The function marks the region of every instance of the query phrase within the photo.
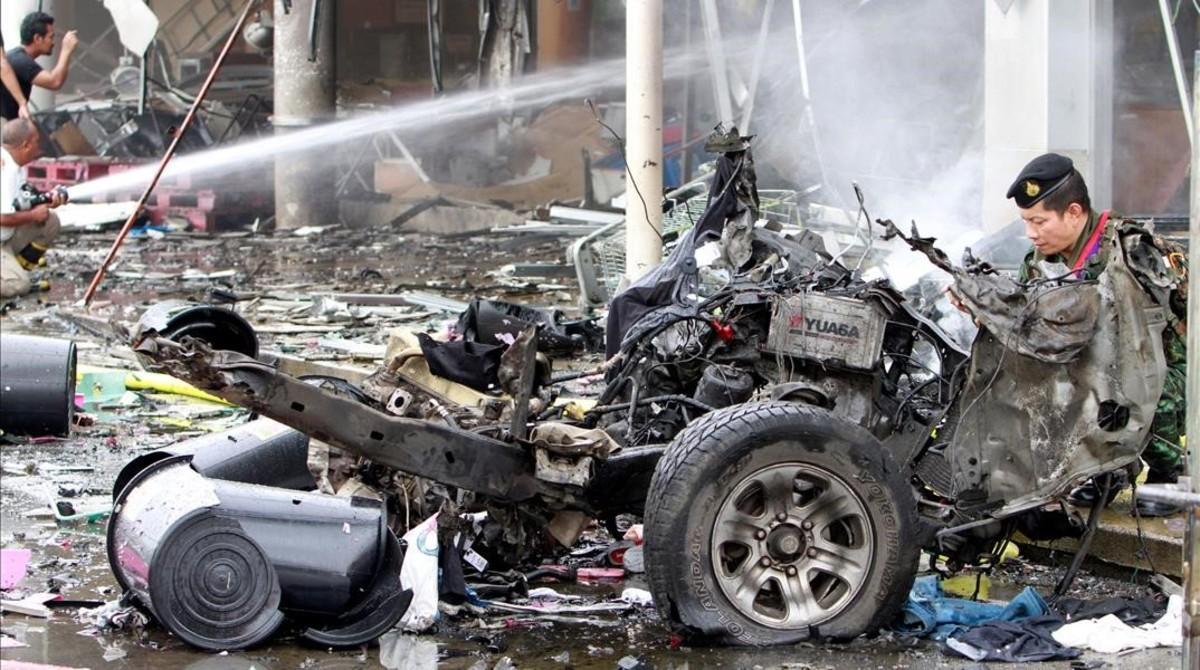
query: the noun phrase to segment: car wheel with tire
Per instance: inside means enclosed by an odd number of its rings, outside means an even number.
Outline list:
[[[726,644],[753,645],[789,644],[813,637],[848,638],[878,629],[900,610],[911,587],[918,563],[917,521],[913,491],[884,447],[868,432],[819,408],[783,402],[747,403],[713,412],[692,423],[676,437],[658,464],[648,496],[645,521],[647,576],[659,613],[681,631],[700,634]]]

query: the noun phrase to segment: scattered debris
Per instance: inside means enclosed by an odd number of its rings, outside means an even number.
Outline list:
[[[20,584],[25,577],[27,569],[32,553],[31,549],[17,548],[0,549],[0,591],[7,591]]]

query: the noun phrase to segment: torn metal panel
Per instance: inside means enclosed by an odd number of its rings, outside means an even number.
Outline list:
[[[510,429],[511,434],[516,440],[524,439],[528,433],[528,419],[530,415],[530,401],[537,385],[536,374],[538,335],[540,328],[535,325],[525,329],[502,355],[500,368],[498,375],[502,387],[514,400]]]
[[[1114,235],[1108,267],[1098,280],[1040,284],[1024,292],[1015,289],[1012,279],[955,272],[955,291],[985,328],[976,342],[958,406],[962,408],[952,440],[951,460],[956,495],[975,498],[966,492],[983,489],[988,503],[999,507],[1001,516],[1054,497],[1078,479],[1125,466],[1137,459],[1145,443],[1162,389],[1166,367],[1162,343],[1166,313],[1144,289],[1128,259],[1141,256],[1139,235]]]

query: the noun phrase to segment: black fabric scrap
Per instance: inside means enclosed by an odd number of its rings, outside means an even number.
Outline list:
[[[635,282],[611,300],[607,320],[606,345],[606,359],[616,355],[628,329],[648,313],[675,302],[681,291],[686,294],[690,287],[679,286],[685,260],[694,259],[695,249],[709,240],[719,239],[727,220],[737,214],[739,206],[737,185],[731,182],[738,178],[739,164],[731,154],[723,154],[717,159],[716,172],[710,186],[707,207],[696,224],[678,244],[668,260],[661,266]]]
[[[467,589],[462,564],[462,558],[458,547],[452,544],[448,544],[442,548],[438,557],[440,573],[439,590],[439,599],[452,605],[462,604],[468,600]]]
[[[566,331],[562,322],[562,313],[557,310],[541,309],[496,300],[474,299],[459,317],[456,328],[465,340],[487,345],[496,345],[517,337],[531,326],[541,325],[538,335],[538,351],[552,356],[570,354],[583,346],[583,342],[574,340]]]
[[[487,345],[468,341],[438,342],[422,332],[417,334],[422,352],[430,368],[430,372],[436,376],[462,384],[481,392],[490,392],[496,390],[499,385],[498,373],[502,354],[508,348],[504,345]]]
[[[1020,663],[1073,659],[1082,655],[1079,650],[1061,645],[1052,637],[1052,633],[1064,624],[1057,616],[1042,616],[1016,622],[1000,621],[989,621],[952,636],[950,640],[972,647],[984,653],[983,657],[972,660]],[[962,657],[967,655],[947,644],[947,649]]]
[[[1061,598],[1052,606],[1067,622],[1099,618],[1109,615],[1114,615],[1127,625],[1136,626],[1157,622],[1166,613],[1167,601],[1154,596],[1147,596],[1140,598],[1126,598],[1116,597],[1093,600],[1087,600],[1072,598]]]

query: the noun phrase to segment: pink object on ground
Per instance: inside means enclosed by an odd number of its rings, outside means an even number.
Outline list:
[[[620,580],[625,578],[625,570],[621,568],[603,568],[585,567],[577,569],[576,574],[578,580]]]
[[[32,554],[31,550],[25,549],[0,549],[0,590],[8,590],[20,583],[25,577],[28,564]]]
[[[84,670],[67,666],[50,665],[38,663],[26,662],[5,659],[4,664],[4,670]]]

